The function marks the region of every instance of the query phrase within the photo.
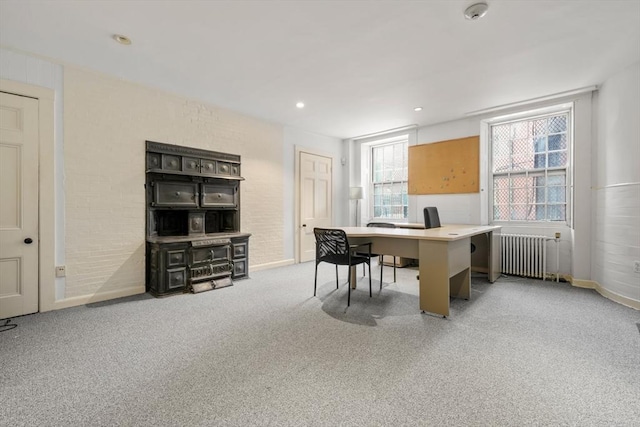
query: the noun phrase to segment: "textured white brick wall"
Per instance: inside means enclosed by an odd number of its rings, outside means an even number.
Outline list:
[[[242,175],[247,179],[241,183],[241,231],[252,233],[250,241],[250,265],[283,261],[283,172],[282,161],[283,129],[281,125],[270,123],[86,70],[64,66],[64,141],[66,208],[66,261],[67,267],[66,298],[144,286],[145,278],[145,169],[145,139],[166,143],[232,153],[242,155]]]

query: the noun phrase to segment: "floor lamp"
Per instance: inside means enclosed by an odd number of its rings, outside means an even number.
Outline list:
[[[359,201],[363,199],[363,187],[350,187],[350,200],[356,200],[355,222],[355,226],[359,226],[358,215],[359,205]]]

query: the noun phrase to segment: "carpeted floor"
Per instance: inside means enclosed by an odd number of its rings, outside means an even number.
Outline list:
[[[567,284],[505,277],[490,285],[482,275],[472,277],[472,300],[452,300],[451,316],[446,319],[419,313],[416,270],[398,269],[398,283],[389,283],[393,271],[387,267],[383,290],[379,293],[378,270],[374,272],[374,297],[369,298],[365,279],[352,295],[351,308],[346,309],[346,269],[341,270],[341,288],[336,291],[334,266],[321,263],[318,297],[312,297],[314,262],[257,272],[228,288],[192,295],[188,294],[159,299],[144,295],[12,319],[17,328],[0,333],[0,426],[305,426],[309,425],[380,426],[418,425],[449,426],[636,426],[640,416],[640,312],[609,301],[593,291],[571,287]]]

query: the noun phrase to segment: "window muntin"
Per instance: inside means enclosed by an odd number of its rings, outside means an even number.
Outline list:
[[[492,152],[493,196],[493,221],[568,221],[568,192],[569,142],[570,138],[569,111],[544,116],[490,125],[490,133]]]
[[[372,204],[374,218],[395,219],[403,219],[408,217],[408,144],[407,139],[395,142],[371,146],[373,199]]]

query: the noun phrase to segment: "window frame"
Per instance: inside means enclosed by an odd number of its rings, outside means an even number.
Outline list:
[[[487,120],[488,162],[488,219],[490,224],[519,226],[523,225],[545,227],[556,224],[572,227],[573,217],[573,196],[574,128],[575,124],[573,103],[566,103],[534,110],[530,110],[510,115],[497,117]],[[537,169],[528,169],[520,171],[511,171],[497,174],[493,172],[494,160],[493,154],[494,148],[492,130],[494,126],[518,122],[529,121],[565,114],[567,118],[566,143],[567,163],[565,167],[548,167]],[[526,220],[494,219],[495,208],[494,195],[494,176],[521,176],[525,177],[541,175],[545,177],[556,175],[564,170],[565,182],[565,219],[556,221],[547,219],[541,220]],[[545,199],[545,206],[549,206],[549,201]],[[548,149],[548,145],[545,153],[554,152]],[[535,191],[536,186],[532,187]],[[508,206],[512,206],[510,202]]]

